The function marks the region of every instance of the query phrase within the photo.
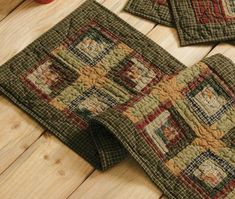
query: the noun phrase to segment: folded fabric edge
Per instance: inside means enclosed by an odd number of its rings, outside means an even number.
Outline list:
[[[214,73],[216,74],[224,81],[229,85],[231,90],[234,92],[235,92],[235,65],[233,61],[222,54],[216,54],[214,55],[204,59],[203,62],[207,64]]]
[[[150,163],[154,163],[153,159],[155,158],[153,154],[148,154],[148,158],[144,150],[145,144],[143,140],[138,134],[133,123],[126,117],[117,111],[112,108],[103,113],[95,118],[91,122],[91,127],[93,131],[95,130],[99,133],[96,129],[105,129],[107,133],[113,134],[117,138],[140,165],[145,171],[151,179],[164,193],[167,197],[172,198],[176,198],[176,196],[166,188],[166,186],[163,182],[165,181],[164,177],[165,173],[161,172],[162,176],[155,172],[159,169],[164,172],[164,168],[162,168],[160,162],[156,160],[155,164],[152,168]],[[217,54],[210,57],[206,58],[201,61],[208,65],[209,68],[224,81],[229,85],[231,89],[235,92],[235,78],[231,75],[235,73],[235,64],[228,58],[221,54]],[[192,192],[190,193],[190,190],[186,190],[180,186],[176,188],[181,191],[182,196],[187,197],[189,194],[197,198],[197,196]]]
[[[124,11],[125,11],[132,14],[145,19],[152,21],[152,22],[164,25],[171,27],[172,27],[176,26],[172,23],[168,21],[163,20],[153,16],[140,12],[134,9],[133,6],[134,0],[129,0],[125,7],[124,6]]]
[[[117,164],[123,160],[128,156],[128,152],[114,135],[110,133],[107,133],[103,126],[97,126],[93,129],[93,123],[90,123],[89,128],[89,132],[92,138],[98,153],[98,156],[100,160],[100,167],[97,167],[98,170],[100,170],[104,171],[112,167],[112,166]]]
[[[146,165],[148,165],[150,161],[148,159],[144,159],[142,155],[141,157],[142,151],[140,149],[144,147],[144,143],[140,136],[137,136],[138,132],[136,131],[134,126],[130,120],[122,115],[122,114],[112,109],[108,110],[108,111],[91,121],[91,126],[93,130],[93,131],[97,131],[97,129],[105,129],[107,134],[109,133],[115,135],[115,136],[122,144],[127,150],[133,158],[137,161],[147,174],[150,178],[164,193],[164,194],[170,198],[175,198],[165,187],[162,183],[161,181],[162,177],[158,175],[158,178],[154,177],[154,170],[152,170]],[[132,143],[128,142],[126,138],[126,137],[130,137],[127,139],[130,139]]]

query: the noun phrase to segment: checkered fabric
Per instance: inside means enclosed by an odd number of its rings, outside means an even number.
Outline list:
[[[67,145],[97,168],[106,169],[126,157],[127,151],[112,134],[106,134],[104,129],[97,132],[90,132],[89,121],[93,118],[109,108],[123,103],[162,79],[165,75],[174,74],[186,67],[149,39],[93,0],[89,0],[78,9],[50,30],[5,64],[0,67],[0,91],[63,141]]]
[[[235,198],[235,97],[235,64],[223,56],[219,54],[206,59],[195,65],[180,72],[176,75],[163,76],[162,80],[151,86],[143,92],[135,96],[125,103],[109,109],[102,113],[93,120],[93,129],[102,127],[106,129],[107,133],[113,133],[145,170],[150,177],[162,190],[169,198],[176,199],[223,199],[221,198],[231,199]]]
[[[235,40],[235,0],[192,0],[171,0],[170,2],[175,22],[180,39],[182,45],[195,44],[199,43],[212,42],[216,42],[228,40]]]
[[[125,8],[126,11],[138,16],[142,17],[157,23],[169,26],[174,26],[174,22],[171,10],[169,7],[168,0],[129,0],[129,1]]]

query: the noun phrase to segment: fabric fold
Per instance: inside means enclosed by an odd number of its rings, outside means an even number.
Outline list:
[[[123,104],[110,109],[104,112],[91,121],[91,127],[93,130],[102,129],[116,136],[129,152],[144,169],[156,185],[162,189],[164,193],[170,198],[231,198],[235,197],[235,162],[234,158],[235,118],[235,66],[233,62],[222,55],[218,54],[203,60],[197,64],[180,72],[176,75],[165,76],[161,81],[151,86],[147,91],[136,96],[129,101]]]

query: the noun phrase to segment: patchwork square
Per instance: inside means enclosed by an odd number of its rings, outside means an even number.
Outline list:
[[[143,91],[148,87],[153,84],[157,82],[162,78],[163,74],[157,67],[148,62],[142,57],[135,53],[125,58],[109,75],[111,77],[117,82],[125,87],[130,90],[137,93]]]
[[[69,46],[69,49],[80,59],[90,66],[94,66],[106,55],[111,51],[116,44],[115,43],[116,39],[108,32],[107,32],[99,26],[91,24],[91,28],[87,30],[82,32],[81,35],[72,41],[72,45]]]
[[[64,89],[74,82],[78,77],[78,73],[72,68],[63,64],[56,60],[52,58],[48,58],[34,68],[29,70],[22,78],[23,81],[45,99],[50,99],[55,97]]]
[[[112,107],[118,104],[118,103],[112,96],[107,93],[106,93],[104,89],[100,89],[100,90],[93,86],[92,88],[84,92],[82,96],[77,97],[76,99],[72,101],[69,107],[69,110],[72,111],[83,118],[83,119],[88,120],[93,116],[93,117],[104,111],[108,108]]]
[[[225,89],[220,85],[219,85],[212,75],[211,77],[207,77],[203,82],[196,85],[197,84],[196,82],[194,86],[190,85],[193,90],[187,94],[187,98],[189,102],[190,106],[195,114],[207,125],[211,125],[217,121],[222,117],[224,113],[232,107],[233,103],[233,97],[229,96]]]
[[[193,131],[183,119],[180,115],[173,107],[170,102],[166,102],[158,107],[141,121],[136,124],[136,128],[141,131],[142,135],[155,151],[159,157],[165,161],[169,160],[170,158],[174,156],[184,148],[190,144],[197,137]]]
[[[235,186],[235,169],[232,165],[215,154],[209,150],[196,157],[192,162],[183,172],[181,177],[183,181],[187,184],[189,184],[198,190],[204,198],[224,198]]]
[[[195,44],[199,43],[212,42],[226,41],[235,39],[235,23],[234,0],[192,0],[183,0],[179,1],[177,0],[173,0],[168,2],[170,2],[175,21],[175,22],[180,39],[181,45]]]

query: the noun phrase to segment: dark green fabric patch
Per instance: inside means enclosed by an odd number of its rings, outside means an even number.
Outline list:
[[[167,0],[130,0],[125,8],[126,11],[136,15],[147,19],[157,23],[169,26],[174,26],[174,22],[169,5]]]
[[[180,39],[182,45],[195,44],[199,43],[214,42],[233,40],[235,39],[235,4],[234,0],[217,0],[213,1],[207,0],[203,1],[199,0],[171,0],[170,2],[175,22]]]
[[[186,67],[178,61],[163,49],[145,36],[93,0],[88,1],[58,24],[6,63],[0,69],[0,90],[16,104],[23,109],[66,144],[97,168],[106,169],[123,159],[127,153],[120,143],[111,134],[91,132],[89,128],[89,120],[106,109],[125,102],[154,83],[160,80],[166,74],[174,74]]]

